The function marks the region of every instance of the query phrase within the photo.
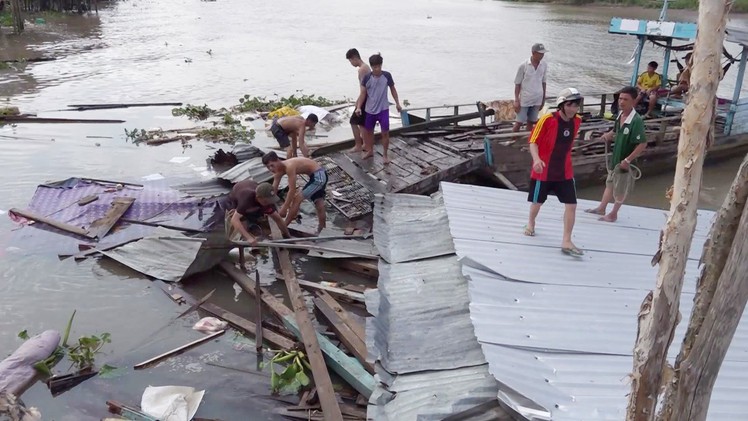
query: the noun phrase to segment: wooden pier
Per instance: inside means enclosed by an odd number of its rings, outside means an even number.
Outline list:
[[[374,195],[380,193],[396,193],[427,194],[436,191],[441,181],[455,179],[484,167],[486,162],[482,140],[478,143],[465,134],[489,129],[481,125],[459,125],[459,123],[474,120],[485,123],[485,115],[493,114],[491,110],[476,108],[476,104],[470,104],[476,112],[445,116],[433,117],[429,113],[429,119],[413,118],[418,122],[409,126],[395,129],[390,132],[389,158],[391,162],[387,165],[383,164],[382,147],[377,141],[374,158],[362,160],[360,151],[355,153],[339,149],[352,147],[352,140],[329,148],[322,148],[315,151],[316,160],[328,171],[327,201],[349,219],[356,219],[372,212]]]

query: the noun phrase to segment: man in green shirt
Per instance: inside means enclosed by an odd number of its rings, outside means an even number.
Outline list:
[[[600,221],[613,222],[617,221],[618,213],[626,197],[631,191],[638,173],[640,175],[638,168],[632,166],[637,157],[641,156],[647,145],[644,123],[642,117],[635,111],[634,107],[638,92],[635,87],[624,87],[619,93],[619,107],[621,111],[615,122],[614,129],[604,134],[601,138],[607,142],[614,140],[613,152],[608,163],[608,176],[606,180],[606,188],[600,203],[598,207],[584,211],[586,212],[601,215]],[[614,206],[610,213],[606,214],[607,205],[614,200]]]

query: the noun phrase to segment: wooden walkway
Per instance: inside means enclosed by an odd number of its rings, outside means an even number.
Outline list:
[[[355,219],[371,212],[374,194],[383,193],[396,193],[427,194],[437,190],[440,181],[451,180],[476,170],[485,165],[482,140],[479,145],[474,145],[475,141],[469,138],[453,142],[443,133],[451,133],[455,132],[440,130],[432,132],[422,132],[410,135],[401,135],[390,139],[389,154],[391,163],[387,165],[383,164],[382,147],[378,142],[375,146],[375,159],[361,160],[361,153],[341,152],[316,158],[328,171],[328,201],[349,219]]]

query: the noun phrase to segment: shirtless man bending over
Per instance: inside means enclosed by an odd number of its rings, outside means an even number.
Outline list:
[[[305,120],[302,116],[290,116],[279,118],[274,118],[271,125],[270,130],[273,135],[276,139],[281,147],[287,149],[287,157],[295,157],[297,148],[301,149],[303,156],[309,157],[309,150],[306,144],[305,138],[306,130],[314,128],[318,121],[317,115],[313,114],[309,114]]]
[[[320,164],[313,160],[305,157],[296,157],[281,161],[275,152],[269,152],[261,158],[263,163],[274,176],[273,189],[275,193],[284,174],[288,176],[289,191],[285,201],[279,212],[280,216],[285,218],[286,226],[297,217],[302,200],[307,199],[314,203],[317,213],[318,221],[317,234],[326,227],[325,192],[327,181],[327,175],[325,169]],[[298,174],[309,175],[309,180],[302,190],[298,191],[296,181]]]

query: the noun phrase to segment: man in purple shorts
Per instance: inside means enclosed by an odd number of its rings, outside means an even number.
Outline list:
[[[369,61],[372,71],[363,78],[359,97],[356,104],[356,114],[361,115],[365,103],[364,140],[364,147],[362,159],[366,159],[372,157],[374,153],[374,128],[378,121],[381,131],[384,164],[391,162],[388,157],[389,135],[389,106],[387,88],[391,91],[398,113],[402,110],[392,76],[389,72],[382,70],[383,57],[379,54],[370,56]]]

